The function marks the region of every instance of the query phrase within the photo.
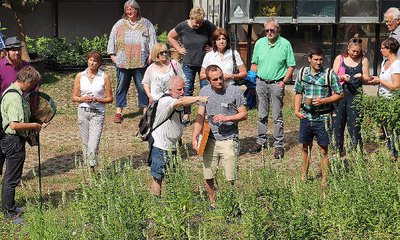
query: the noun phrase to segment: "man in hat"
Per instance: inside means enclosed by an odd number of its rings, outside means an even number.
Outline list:
[[[20,69],[21,69],[25,66],[29,66],[31,64],[21,59],[21,48],[22,46],[20,42],[17,37],[10,37],[5,40],[4,45],[4,49],[6,56],[0,60],[0,95],[2,95],[5,89],[7,89],[12,83],[16,81],[16,76]]]

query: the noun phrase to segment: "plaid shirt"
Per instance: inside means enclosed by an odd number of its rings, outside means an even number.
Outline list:
[[[304,79],[301,80],[301,71],[298,72],[297,79],[293,89],[296,94],[301,93],[303,97],[302,100],[302,114],[304,114],[307,119],[314,121],[321,121],[326,120],[329,114],[320,114],[315,112],[320,112],[329,111],[332,105],[328,104],[318,106],[306,105],[306,98],[325,98],[330,96],[329,90],[339,95],[343,91],[342,87],[339,82],[337,75],[332,71],[330,88],[327,86],[325,78],[326,76],[326,69],[324,68],[317,73],[313,76],[310,71],[308,66],[305,70]],[[305,107],[308,111],[304,111]]]

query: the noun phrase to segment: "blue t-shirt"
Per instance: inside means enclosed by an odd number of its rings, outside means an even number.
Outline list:
[[[234,139],[238,139],[238,124],[235,122],[226,122],[214,123],[212,120],[213,116],[221,113],[226,116],[230,116],[234,115],[238,113],[238,108],[246,105],[246,101],[244,97],[241,89],[237,86],[232,85],[228,85],[224,91],[220,93],[215,92],[211,87],[210,84],[200,90],[199,96],[209,96],[207,104],[199,103],[199,105],[206,107],[206,114],[211,130],[210,137],[220,141],[223,140]]]

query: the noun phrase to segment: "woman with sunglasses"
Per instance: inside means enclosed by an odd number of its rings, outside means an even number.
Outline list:
[[[349,134],[350,132],[351,142],[355,150],[359,144],[362,149],[362,142],[360,128],[356,121],[359,116],[359,112],[355,106],[354,100],[357,95],[362,93],[362,83],[368,83],[369,79],[369,66],[368,59],[364,56],[362,46],[362,39],[356,36],[349,41],[345,47],[343,53],[337,56],[333,64],[333,69],[337,74],[344,91],[344,97],[338,102],[334,104],[333,125],[334,143],[341,156],[345,156],[344,143],[344,133],[346,122]]]
[[[147,69],[144,75],[142,83],[147,96],[149,99],[149,104],[159,99],[162,95],[168,91],[168,86],[170,78],[175,75],[184,76],[181,66],[178,61],[169,59],[167,47],[165,44],[160,43],[156,43],[153,48],[151,52],[151,59],[153,62]]]
[[[400,61],[397,55],[398,50],[399,52],[400,44],[394,37],[390,37],[382,42],[380,51],[384,59],[381,66],[381,71],[379,76],[374,76],[370,83],[375,85],[379,84],[378,91],[378,96],[389,98],[393,97],[393,92],[400,88]],[[390,138],[388,142],[388,148],[393,151],[393,155],[397,161],[398,153],[395,147],[394,141],[394,137],[393,133],[388,132],[384,131],[386,136]]]
[[[241,80],[247,76],[247,72],[243,62],[238,52],[230,49],[230,41],[228,32],[223,28],[217,28],[212,35],[212,43],[213,51],[208,52],[205,56],[203,61],[202,66],[200,73],[200,79],[206,79],[205,69],[210,65],[218,65],[222,69],[224,76],[225,82],[233,83],[233,80]],[[236,64],[238,68],[238,72],[234,72],[233,65],[233,57],[235,58]]]

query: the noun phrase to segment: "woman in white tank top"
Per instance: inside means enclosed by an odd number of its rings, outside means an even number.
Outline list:
[[[87,54],[88,68],[82,72],[78,73],[75,79],[73,88],[72,101],[78,103],[79,103],[78,112],[78,120],[82,143],[82,153],[84,164],[89,163],[91,172],[93,172],[98,159],[98,149],[101,135],[104,123],[105,111],[105,104],[113,101],[111,82],[109,76],[99,68],[102,62],[102,57],[100,52],[96,51],[92,51]]]

